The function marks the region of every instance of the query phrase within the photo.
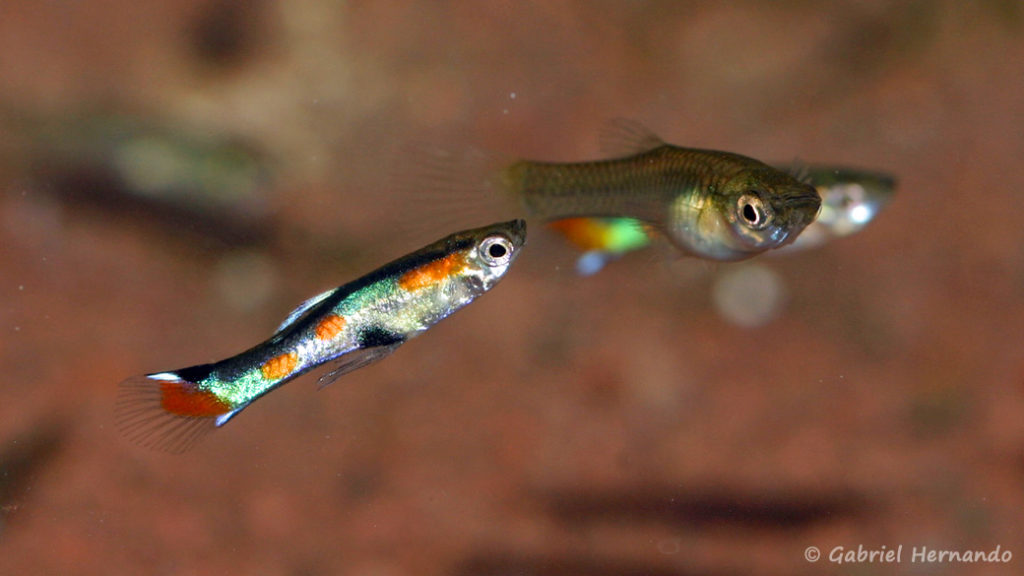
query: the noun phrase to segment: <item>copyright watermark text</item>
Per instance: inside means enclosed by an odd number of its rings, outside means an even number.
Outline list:
[[[1014,553],[999,546],[987,549],[942,549],[925,546],[905,546],[901,544],[893,547],[881,546],[872,548],[861,545],[854,547],[836,546],[824,551],[815,546],[808,546],[804,551],[804,557],[806,561],[813,563],[823,560],[836,564],[895,564],[908,563],[919,564],[936,563],[945,564],[978,563],[1004,564],[1012,561]]]

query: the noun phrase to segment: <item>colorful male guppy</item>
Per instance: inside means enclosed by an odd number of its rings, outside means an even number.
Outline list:
[[[330,371],[320,378],[321,387],[330,384],[340,376],[388,356],[405,341],[420,334],[495,286],[512,264],[526,240],[526,226],[520,219],[453,234],[384,266],[356,280],[307,300],[291,313],[270,339],[240,354],[218,362],[134,377],[123,382],[117,403],[118,425],[126,436],[143,445],[173,452],[183,452],[205,433],[223,425],[252,402],[282,384],[318,366],[332,362]]]

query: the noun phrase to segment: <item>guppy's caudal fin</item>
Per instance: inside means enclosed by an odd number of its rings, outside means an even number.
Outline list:
[[[173,372],[166,372],[132,377],[121,383],[115,409],[117,426],[127,439],[143,446],[173,453],[185,452],[207,433],[226,422],[239,409],[222,400],[212,393],[199,387],[197,383],[201,378],[195,376],[210,370],[207,366],[198,366]]]
[[[507,170],[515,160],[482,149],[462,146],[449,149],[424,142],[415,142],[405,145],[393,164],[391,186],[400,202],[393,211],[398,214],[407,214],[411,217],[402,222],[400,228],[410,243],[423,241],[445,230],[455,230],[527,215],[521,203],[520,193],[508,176]]]

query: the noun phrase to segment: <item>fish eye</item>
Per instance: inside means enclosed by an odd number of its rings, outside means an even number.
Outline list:
[[[748,193],[741,196],[737,203],[737,213],[746,225],[752,229],[756,230],[760,230],[766,227],[770,222],[772,216],[770,208],[759,196],[753,193]]]
[[[514,248],[510,240],[502,236],[497,236],[486,237],[479,245],[479,251],[485,263],[489,266],[498,266],[506,264],[510,261]]]

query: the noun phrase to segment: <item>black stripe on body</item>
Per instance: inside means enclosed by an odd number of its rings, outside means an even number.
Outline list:
[[[212,373],[214,366],[213,364],[202,364],[173,371],[171,373],[177,376],[182,380],[192,383],[200,383],[207,379]]]
[[[403,343],[406,339],[403,335],[397,334],[379,326],[369,326],[359,333],[358,340],[360,348],[385,347]]]

